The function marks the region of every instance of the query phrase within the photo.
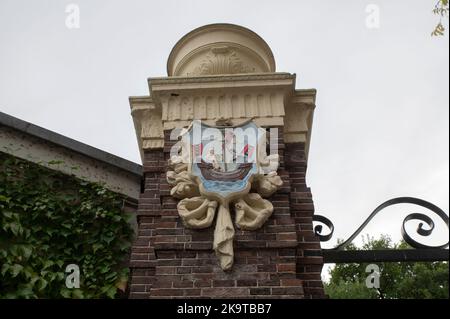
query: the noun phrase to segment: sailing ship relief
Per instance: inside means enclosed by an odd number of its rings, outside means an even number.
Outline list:
[[[185,226],[189,228],[199,229],[211,226],[217,210],[217,215],[214,236],[213,247],[224,271],[232,268],[234,255],[233,250],[234,225],[243,230],[254,230],[260,228],[273,212],[273,207],[270,202],[262,198],[270,196],[283,184],[276,172],[278,168],[279,158],[278,154],[267,155],[267,133],[265,129],[258,127],[253,121],[248,121],[236,126],[211,126],[195,120],[181,136],[181,148],[172,155],[168,164],[167,180],[172,187],[171,195],[181,199],[177,206],[179,214]],[[234,224],[231,217],[234,212]]]
[[[258,145],[257,141],[262,135],[257,126],[253,122],[249,122],[240,127],[217,127],[213,128],[209,127],[204,124],[200,124],[202,140],[198,141],[195,138],[194,129],[190,131],[193,143],[192,148],[193,160],[191,166],[191,173],[198,178],[201,191],[210,196],[215,197],[219,200],[224,201],[228,198],[232,198],[249,187],[253,176],[258,172],[256,158],[257,149]]]

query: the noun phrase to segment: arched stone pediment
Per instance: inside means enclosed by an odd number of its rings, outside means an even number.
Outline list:
[[[265,41],[254,32],[240,26],[229,24],[214,24],[198,28],[185,35],[174,47],[168,59],[167,68],[169,76],[196,76],[230,74],[257,73],[275,72],[275,62],[271,50]]]

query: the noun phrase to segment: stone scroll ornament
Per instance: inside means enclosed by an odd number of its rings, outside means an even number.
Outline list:
[[[279,163],[279,154],[267,155],[266,149],[267,145],[266,130],[258,127],[252,121],[248,121],[238,126],[210,126],[195,120],[191,125],[180,134],[181,138],[178,144],[178,150],[174,151],[168,162],[167,180],[171,188],[170,195],[180,200],[177,207],[182,221],[185,227],[193,229],[201,229],[210,227],[215,220],[213,247],[223,270],[230,270],[233,265],[234,255],[233,250],[234,224],[242,230],[255,230],[261,227],[273,213],[273,205],[262,197],[269,197],[282,186],[282,180],[277,174]],[[234,223],[232,221],[231,212],[234,212]]]

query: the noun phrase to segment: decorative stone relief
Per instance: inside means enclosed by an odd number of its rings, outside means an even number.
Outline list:
[[[164,147],[164,137],[162,119],[162,111],[161,106],[153,102],[152,97],[135,97],[130,99],[130,101],[133,119],[137,136],[139,137],[138,141],[140,145],[141,150],[154,149],[158,149]]]
[[[256,69],[245,63],[238,55],[235,50],[233,50],[227,46],[218,46],[210,49],[206,56],[201,60],[200,65],[187,75],[190,76],[211,75],[216,74],[227,74],[250,73],[256,72]]]
[[[253,73],[272,73],[276,71],[274,58],[270,48],[264,40],[254,33],[247,29],[241,27],[228,24],[217,24],[214,26],[209,26],[207,29],[199,28],[191,32],[185,36],[175,45],[170,54],[167,64],[168,76],[190,76],[218,74]]]
[[[289,103],[286,104],[285,109],[286,114],[284,124],[284,132],[285,142],[289,143],[302,142],[308,142],[312,126],[312,122],[315,105],[315,90],[297,90]]]
[[[164,95],[160,96],[162,107],[162,120],[166,122],[185,120],[193,121],[193,119],[210,120],[216,120],[219,115],[229,119],[239,119],[275,117],[282,117],[285,115],[284,110],[284,96],[282,92],[273,92],[266,90],[246,92],[236,92],[231,94],[217,93],[205,94],[193,96],[185,96],[181,94],[177,96]]]
[[[279,159],[278,154],[266,155],[266,131],[256,126],[253,122],[248,121],[237,128],[247,132],[256,132],[256,137],[253,143],[245,140],[242,149],[229,149],[230,144],[234,145],[241,141],[237,133],[226,127],[210,127],[204,124],[194,121],[190,128],[181,135],[180,148],[179,152],[172,155],[168,163],[167,181],[171,187],[171,195],[181,200],[177,206],[180,217],[186,228],[199,229],[210,227],[217,212],[214,234],[213,246],[222,269],[227,270],[232,268],[234,255],[233,250],[234,224],[239,228],[245,230],[255,230],[261,227],[273,213],[273,206],[269,201],[261,198],[270,196],[282,186],[282,180],[277,174]],[[223,153],[216,152],[215,148],[209,144],[204,142],[204,136],[209,136],[214,133],[214,129],[223,132],[225,137],[217,145],[223,149]],[[195,134],[200,134],[201,143],[195,139]],[[231,156],[234,161],[227,161],[227,154]],[[234,211],[235,220],[233,225],[231,216]]]
[[[143,113],[141,137],[143,141],[142,149],[147,149],[162,148],[164,144],[164,140],[163,129],[161,119],[161,109],[153,108],[145,110]]]

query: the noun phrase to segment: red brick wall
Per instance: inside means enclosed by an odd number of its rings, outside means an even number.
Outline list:
[[[281,158],[279,173],[284,181],[283,187],[269,199],[274,207],[274,214],[259,231],[244,231],[236,229],[234,244],[235,259],[232,271],[223,273],[212,249],[213,227],[203,230],[192,230],[184,228],[178,216],[176,207],[177,201],[169,195],[169,187],[165,178],[166,164],[172,143],[168,138],[170,132],[166,132],[166,142],[164,150],[146,152],[144,160],[144,191],[140,197],[138,211],[138,236],[133,246],[130,265],[132,271],[130,293],[130,298],[218,298],[222,297],[245,298],[309,298],[324,297],[323,289],[320,275],[323,264],[319,243],[313,232],[312,217],[314,210],[311,193],[305,182],[306,163],[303,143],[284,145],[281,131],[279,137],[279,151]]]
[[[285,156],[286,168],[288,172],[290,187],[289,197],[290,207],[290,214],[295,224],[297,237],[296,258],[297,266],[296,270],[298,279],[302,280],[306,298],[325,298],[321,276],[323,261],[319,239],[315,235],[313,230],[312,217],[314,213],[314,206],[310,188],[306,184],[305,178],[306,170],[306,164],[304,147],[303,143],[286,144]]]

